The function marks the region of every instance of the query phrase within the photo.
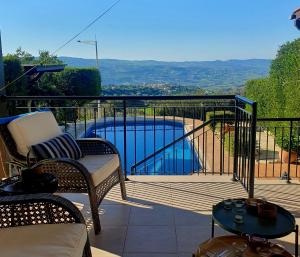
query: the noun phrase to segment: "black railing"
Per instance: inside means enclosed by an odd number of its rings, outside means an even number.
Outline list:
[[[273,177],[285,179],[288,183],[293,178],[299,178],[299,168],[300,138],[300,118],[263,118],[257,120],[258,122],[257,132],[256,132],[258,140],[256,146],[256,167],[255,172],[257,177]]]
[[[152,96],[96,97],[84,96],[80,97],[66,96],[41,96],[37,97],[23,96],[10,96],[2,98],[7,102],[9,114],[11,115],[48,108],[53,112],[61,126],[76,137],[103,137],[115,144],[120,151],[125,175],[156,174],[169,175],[173,174],[180,175],[196,173],[213,174],[233,174],[234,178],[241,181],[247,190],[253,195],[254,172],[255,166],[255,148],[253,142],[255,143],[256,109],[256,104],[248,99],[237,96],[215,96]]]
[[[206,126],[207,126],[212,123],[212,119],[203,123],[197,127],[186,133],[180,137],[167,144],[150,154],[145,158],[135,163],[132,167],[131,165],[131,170],[132,174],[136,174],[137,168],[140,166],[146,165],[146,164],[149,160],[154,163],[154,170],[156,170],[155,166],[156,160],[156,156],[163,154],[159,158],[160,161],[163,162],[160,168],[166,170],[166,165],[168,162],[166,164],[166,156],[170,155],[170,152],[165,153],[169,148],[173,148],[176,144],[180,144],[180,143],[184,144],[184,141],[191,136],[194,138],[189,140],[192,146],[191,153],[192,151],[193,160],[193,164],[192,162],[193,167],[192,171],[194,172],[194,164],[195,166],[194,160],[195,160],[194,156],[195,150],[192,148],[198,143],[199,146],[199,137],[207,132],[208,131],[203,131],[199,136],[198,134],[195,138],[195,133],[196,133],[201,130],[204,130]],[[178,158],[177,151],[175,148],[175,162],[176,164],[175,169],[175,173],[177,173],[177,168]],[[183,162],[183,171],[184,169],[184,145],[183,148],[182,154]],[[168,169],[170,174],[171,165],[170,164]],[[200,166],[198,166],[198,171],[199,173]],[[148,163],[146,167],[150,166],[149,165]],[[143,171],[146,172],[147,174],[147,171]],[[199,155],[199,150],[198,153]]]

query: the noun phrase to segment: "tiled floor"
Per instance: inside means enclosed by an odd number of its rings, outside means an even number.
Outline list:
[[[211,211],[212,205],[226,198],[247,197],[246,193],[241,185],[237,182],[232,182],[228,176],[158,176],[146,177],[131,177],[126,184],[128,201],[121,201],[119,186],[113,188],[107,196],[99,209],[102,228],[101,234],[94,236],[91,220],[87,194],[64,194],[64,196],[72,200],[80,208],[88,223],[90,240],[94,257],[104,256],[111,257],[117,256],[134,257],[191,257],[199,243],[209,239],[211,228]],[[296,216],[300,218],[300,189],[295,185],[278,184],[268,181],[267,186],[261,182],[256,185],[256,194],[283,205],[292,211]],[[292,251],[293,249],[294,235],[292,234],[278,241]],[[228,233],[217,226],[215,234],[220,235]]]

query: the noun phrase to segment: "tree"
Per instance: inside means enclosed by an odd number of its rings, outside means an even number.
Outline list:
[[[276,56],[271,65],[269,77],[265,79],[251,80],[246,83],[246,89],[245,93],[248,98],[258,101],[258,113],[260,117],[298,117],[300,112],[300,107],[299,103],[300,97],[300,38],[291,42],[288,42],[280,47]]]
[[[4,60],[4,65],[5,83],[6,85],[12,82],[17,78],[21,76],[23,72],[23,68],[22,68],[20,59],[15,55],[10,55],[5,56],[3,60]],[[24,78],[23,78],[17,81],[16,82],[6,89],[6,94],[9,95],[15,95],[20,94],[22,95],[26,90],[26,82]]]
[[[33,96],[38,95],[94,95],[96,96],[100,94],[101,85],[100,78],[100,74],[98,70],[94,68],[67,68],[63,71],[54,73],[45,73],[38,82],[32,85],[28,86],[26,75],[23,77],[8,88],[7,93],[9,95],[29,95]],[[6,83],[7,84],[13,81],[24,73],[24,70],[21,64],[30,64],[47,65],[64,64],[58,58],[57,56],[51,56],[49,51],[43,50],[39,52],[39,57],[36,58],[19,47],[14,54],[9,54],[4,58],[4,62]]]
[[[21,49],[23,48],[20,47],[18,48],[17,48],[15,53],[14,56],[15,56],[20,60],[21,64],[31,64],[33,63],[35,59],[34,56],[27,52]]]
[[[54,55],[50,55],[50,52],[46,50],[42,50],[40,51],[39,52],[39,58],[37,60],[38,63],[42,65],[50,65],[59,64],[63,64],[63,62],[62,61],[58,59],[58,57]]]
[[[62,94],[67,95],[82,95],[80,96],[89,95],[100,95],[100,91],[101,87],[100,82],[100,74],[97,68],[71,68],[67,67],[64,71],[54,74],[53,75],[53,82],[56,86],[56,87]],[[46,78],[44,76],[44,81]]]

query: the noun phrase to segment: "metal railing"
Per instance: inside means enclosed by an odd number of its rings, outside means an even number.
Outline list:
[[[255,171],[256,177],[273,177],[285,179],[289,183],[292,178],[299,178],[299,164],[298,160],[300,151],[300,118],[261,118],[257,119],[258,123],[256,134],[257,134],[256,153],[256,164]]]
[[[125,176],[130,175],[147,174],[180,175],[203,172],[205,174],[230,174],[244,185],[252,196],[253,192],[255,163],[255,145],[256,135],[255,131],[256,123],[256,103],[242,97],[230,95],[222,96],[215,95],[211,96],[140,96],[106,97],[84,96],[9,96],[1,98],[7,102],[9,114],[13,115],[47,108],[53,112],[60,125],[68,132],[77,137],[102,137],[111,141],[120,151]],[[227,131],[229,125],[234,128],[233,131]],[[231,118],[225,117],[229,114]],[[216,117],[221,114],[221,118]]]

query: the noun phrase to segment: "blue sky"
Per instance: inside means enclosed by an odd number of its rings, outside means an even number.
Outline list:
[[[151,59],[156,60],[180,61],[193,60],[215,60],[259,58],[274,58],[278,47],[285,42],[300,37],[300,31],[296,30],[289,18],[293,10],[300,6],[300,0],[122,0],[112,11],[77,39],[93,39],[96,33],[99,42],[100,58],[109,58],[139,60]],[[1,1],[0,14],[0,27],[2,34],[3,54],[14,52],[19,46],[35,55],[42,49],[53,51],[75,34],[90,21],[114,2],[114,0],[53,0],[49,1],[33,0],[7,0]],[[88,58],[94,58],[94,50],[92,46],[80,44],[74,41],[58,53],[59,56],[70,56]]]

